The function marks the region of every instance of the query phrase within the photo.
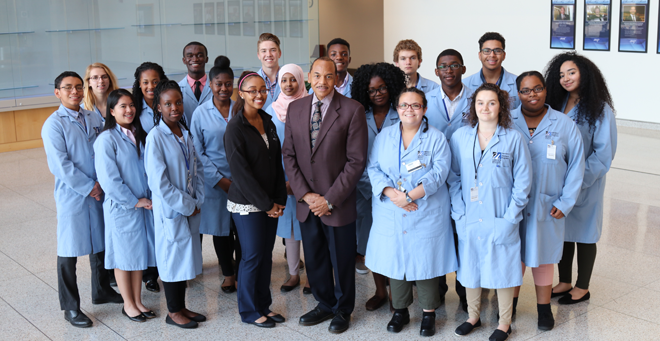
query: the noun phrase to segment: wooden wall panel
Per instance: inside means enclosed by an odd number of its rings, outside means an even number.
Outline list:
[[[41,139],[41,129],[45,121],[58,107],[51,107],[47,108],[32,109],[20,111],[15,111],[16,141],[25,141]]]
[[[16,135],[14,115],[13,110],[8,112],[0,112],[0,143],[5,143],[16,142]]]

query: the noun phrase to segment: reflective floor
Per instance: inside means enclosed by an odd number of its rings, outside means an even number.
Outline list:
[[[209,319],[196,330],[183,330],[165,324],[166,304],[163,293],[143,292],[143,302],[160,316],[145,323],[131,322],[121,314],[121,305],[91,305],[89,261],[85,256],[78,261],[78,279],[84,312],[94,320],[93,328],[79,329],[71,326],[64,320],[58,304],[56,262],[56,215],[53,197],[53,177],[48,170],[43,148],[17,152],[0,153],[0,293],[0,340],[120,340],[230,340],[287,340],[420,339],[419,328],[422,313],[415,303],[411,308],[411,323],[399,334],[388,333],[385,327],[391,316],[386,306],[372,313],[365,310],[364,303],[375,291],[371,275],[357,275],[357,299],[350,330],[338,336],[327,333],[328,322],[312,327],[303,327],[298,324],[298,318],[316,305],[314,298],[302,294],[301,288],[282,295],[278,287],[287,279],[286,261],[283,257],[284,248],[279,238],[275,245],[272,280],[273,310],[286,316],[289,320],[273,329],[263,329],[241,323],[237,309],[236,294],[225,294],[219,289],[222,281],[210,238],[204,240],[204,273],[189,283],[187,302],[190,309],[205,314]],[[536,303],[531,272],[527,272],[513,326],[511,340],[660,340],[660,194],[660,165],[659,154],[660,132],[619,127],[619,150],[607,179],[603,236],[598,245],[598,254],[590,288],[591,300],[572,306],[559,306],[553,298],[552,307],[557,323],[553,331],[541,332],[536,328]],[[457,340],[453,330],[468,317],[459,307],[459,302],[453,288],[454,275],[449,275],[450,288],[445,304],[437,310],[435,339]],[[497,298],[492,290],[484,292],[482,321],[485,325],[463,339],[486,340],[496,327]]]

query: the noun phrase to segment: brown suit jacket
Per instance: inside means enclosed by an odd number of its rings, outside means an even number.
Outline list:
[[[314,150],[311,149],[310,125],[313,95],[291,102],[288,108],[285,130],[285,136],[282,150],[284,163],[290,186],[298,202],[305,194],[310,192],[322,195],[333,205],[332,215],[320,217],[324,224],[335,227],[343,226],[355,221],[357,217],[356,206],[356,186],[365,168],[367,159],[368,132],[364,107],[356,101],[348,98],[335,91],[321,126]],[[305,222],[310,211],[308,204],[299,202],[296,207],[298,221]]]

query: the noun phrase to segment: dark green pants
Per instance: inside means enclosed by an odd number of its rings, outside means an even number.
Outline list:
[[[434,310],[441,305],[440,295],[438,289],[439,281],[439,277],[425,280],[409,281],[403,280],[390,279],[390,285],[392,296],[392,304],[395,309],[404,309],[410,306],[413,302],[413,283],[416,283],[419,304],[422,309],[429,310]]]

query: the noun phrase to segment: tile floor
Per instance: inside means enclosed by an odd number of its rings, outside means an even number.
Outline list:
[[[219,287],[222,280],[209,237],[204,240],[204,273],[190,283],[187,301],[192,310],[206,314],[209,320],[195,330],[185,331],[165,324],[166,303],[163,295],[142,291],[145,305],[154,309],[161,317],[141,324],[131,322],[120,314],[121,305],[91,305],[89,282],[90,272],[87,257],[79,260],[78,275],[83,311],[94,320],[94,327],[86,329],[74,328],[64,321],[58,304],[56,262],[56,215],[53,197],[53,178],[48,170],[44,152],[42,148],[0,154],[0,282],[0,340],[169,340],[227,340],[231,339],[270,340],[349,340],[420,339],[418,331],[421,312],[415,306],[411,309],[412,321],[400,334],[387,333],[385,327],[391,316],[386,306],[375,312],[367,312],[363,304],[375,292],[371,275],[357,275],[357,301],[350,330],[338,336],[327,333],[327,323],[311,327],[300,327],[297,318],[317,304],[312,296],[304,296],[299,289],[283,295],[278,288],[286,280],[286,263],[281,242],[277,242],[273,253],[274,265],[272,278],[273,310],[281,313],[290,320],[269,331],[241,323],[237,310],[236,294],[223,294]],[[536,308],[533,283],[530,271],[526,274],[516,317],[513,324],[512,340],[660,340],[660,195],[660,164],[649,146],[660,142],[660,132],[620,127],[618,153],[608,177],[605,198],[605,222],[591,285],[592,297],[590,301],[571,306],[560,306],[553,300],[552,308],[557,322],[554,331],[540,332],[536,327]],[[452,330],[468,317],[459,307],[458,299],[450,287],[445,304],[437,310],[436,340],[457,339]],[[484,293],[482,318],[485,326],[476,330],[465,340],[486,340],[497,324],[495,319],[497,300],[492,290]]]

